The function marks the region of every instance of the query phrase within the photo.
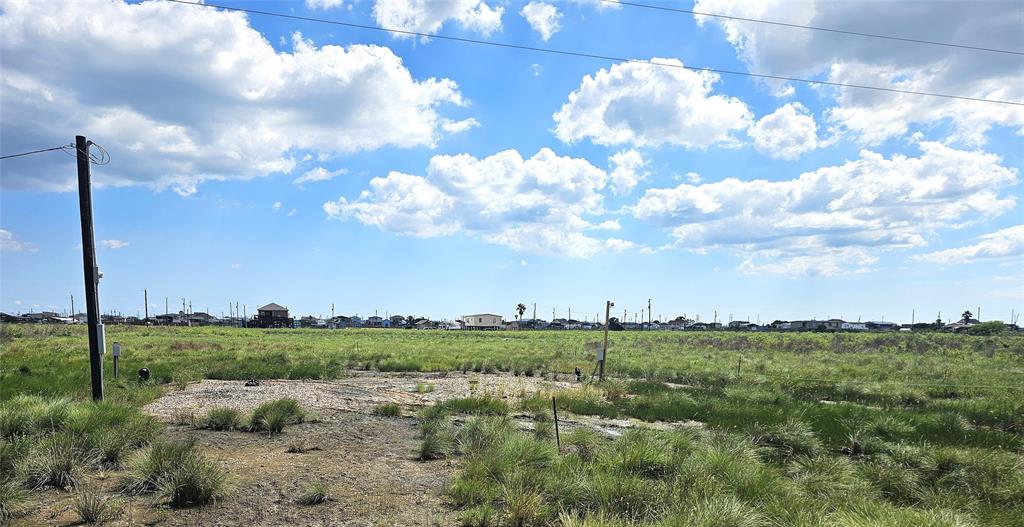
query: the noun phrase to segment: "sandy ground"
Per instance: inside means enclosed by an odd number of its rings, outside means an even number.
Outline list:
[[[143,408],[168,423],[166,435],[176,439],[195,437],[202,449],[232,475],[229,494],[214,505],[180,510],[167,509],[142,498],[125,499],[121,516],[110,525],[223,526],[456,526],[457,513],[444,504],[443,493],[457,469],[457,460],[416,461],[415,456],[419,442],[414,414],[417,408],[451,398],[488,394],[513,401],[542,389],[572,389],[576,384],[502,374],[416,374],[353,372],[350,377],[329,381],[262,381],[260,386],[246,387],[243,381],[206,380],[188,385],[184,390],[172,391]],[[199,430],[173,424],[176,416],[191,413],[198,417],[215,407],[232,407],[247,413],[263,401],[294,396],[312,416],[314,421],[287,427],[282,435],[271,437],[261,434]],[[73,494],[49,490],[37,494],[36,511],[15,521],[14,525],[72,525],[78,518],[71,508]],[[612,436],[641,423],[629,420],[612,420],[566,415],[561,418],[562,431],[579,426],[589,426]],[[312,480],[328,483],[333,500],[321,505],[305,506],[294,503],[303,486]],[[88,485],[114,494],[121,474],[112,472],[91,475]],[[391,401],[403,407],[403,417],[389,418],[372,415],[373,407]],[[516,418],[522,428],[533,427],[529,416],[520,415]],[[309,450],[302,453],[288,453],[291,445],[302,445]],[[417,393],[417,384],[432,388],[426,393]],[[681,425],[664,423],[652,426],[666,428]]]

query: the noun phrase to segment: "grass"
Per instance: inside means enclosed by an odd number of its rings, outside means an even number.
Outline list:
[[[238,410],[225,407],[211,409],[207,414],[203,420],[202,427],[214,430],[225,431],[237,430],[242,428],[242,414]]]
[[[395,403],[387,403],[375,406],[372,412],[376,415],[386,417],[399,417],[402,415],[400,406]]]
[[[1024,513],[1024,336],[978,337],[937,333],[833,334],[620,332],[611,334],[610,382],[526,397],[519,408],[535,416],[534,434],[515,431],[505,399],[485,394],[470,378],[470,397],[439,403],[420,412],[422,442],[418,454],[423,460],[459,456],[460,471],[448,492],[464,525],[550,524],[567,526],[682,525],[1019,525]],[[87,341],[83,327],[3,325],[0,336],[0,515],[19,510],[19,496],[39,485],[72,488],[90,471],[126,466],[127,479],[175,504],[200,503],[223,493],[224,477],[204,458],[153,442],[161,428],[137,409],[171,387],[199,379],[327,379],[343,377],[348,370],[502,372],[551,376],[593,367],[585,343],[596,335],[584,332],[430,332],[108,327],[108,336],[133,351],[122,370],[145,366],[153,372],[151,382],[141,383],[128,376],[107,383],[108,404],[80,403],[88,397]],[[563,453],[556,452],[544,413],[549,412],[553,394],[560,413],[671,423],[695,421],[674,432],[638,431],[613,440],[586,429],[562,430]],[[243,427],[274,434],[305,417],[297,402],[270,401],[248,416],[179,416],[189,426]],[[161,477],[141,478],[146,457],[178,459],[180,475],[151,458],[149,471]],[[428,394],[430,383],[415,388]]]
[[[297,498],[296,502],[302,505],[315,505],[327,502],[331,498],[326,483],[319,482],[311,482],[306,484]]]
[[[255,408],[249,418],[249,429],[253,431],[259,431],[274,435],[281,433],[287,424],[301,423],[305,418],[305,413],[297,401],[291,398],[282,398],[276,400],[263,403]]]
[[[116,518],[120,511],[120,501],[115,498],[107,497],[88,490],[81,490],[76,496],[73,503],[73,509],[78,515],[81,523],[92,524],[99,524],[106,523]]]
[[[227,474],[199,451],[194,441],[181,442],[165,441],[157,442],[130,461],[122,486],[126,492],[137,494],[155,494],[171,506],[182,507],[209,503],[224,493],[227,483]]]

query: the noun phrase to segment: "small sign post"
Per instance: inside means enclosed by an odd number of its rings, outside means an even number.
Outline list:
[[[115,342],[112,347],[113,353],[113,369],[114,377],[117,378],[119,373],[119,359],[121,352],[121,347],[120,343]]]

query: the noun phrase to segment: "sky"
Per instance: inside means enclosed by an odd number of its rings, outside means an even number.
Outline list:
[[[606,299],[630,320],[651,301],[653,318],[762,320],[837,317],[848,320],[945,321],[980,307],[982,318],[1007,320],[1024,307],[1024,219],[1020,205],[1024,139],[1024,106],[816,85],[686,69],[700,67],[1019,102],[1024,99],[1024,4],[1008,2],[795,2],[706,0],[651,5],[1012,51],[1005,53],[838,34],[588,0],[560,2],[370,0],[222,1],[222,5],[430,34],[657,62],[627,63],[500,47],[164,2],[0,0],[0,152],[4,155],[67,144],[81,133],[109,152],[110,164],[91,167],[102,311],[142,314],[147,290],[150,314],[180,310],[183,297],[198,311],[227,315],[229,302],[254,308],[275,301],[298,315],[397,314],[449,318],[486,311],[511,317],[520,301],[539,317],[602,318]],[[0,162],[0,311],[70,310],[70,294],[83,306],[81,239],[74,158],[59,150]]]

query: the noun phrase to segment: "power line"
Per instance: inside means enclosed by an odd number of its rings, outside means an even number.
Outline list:
[[[616,0],[600,0],[607,3],[633,7],[688,14],[778,26],[811,30],[848,35],[891,40],[972,50],[1024,56],[1024,52],[960,44],[878,34],[821,27],[750,18],[689,10],[685,9],[628,2]]]
[[[14,154],[7,155],[0,157],[0,160],[20,157],[35,154],[53,151],[58,150],[63,150],[69,148],[74,148],[74,144],[67,144],[67,145],[31,151]]]
[[[639,59],[634,59],[590,53],[497,42],[468,38],[418,32],[324,19],[244,8],[232,7],[209,3],[200,3],[184,0],[166,0],[171,2],[199,7],[215,8],[238,12],[320,23],[413,36],[512,49],[625,63],[637,63],[702,72],[796,82],[808,84],[852,88],[915,95],[1019,106],[1024,106],[1024,102],[999,100],[930,92],[925,92],[875,86],[852,84],[828,81],[721,69]]]

